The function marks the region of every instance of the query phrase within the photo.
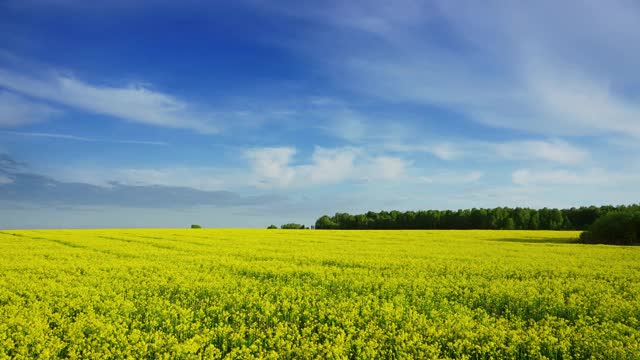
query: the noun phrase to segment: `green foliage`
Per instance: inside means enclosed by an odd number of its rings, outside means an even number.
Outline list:
[[[602,247],[569,243],[579,232],[473,231],[300,231],[236,230],[117,229],[111,230],[78,230],[0,231],[0,359],[361,359],[640,359],[640,247]]]
[[[279,228],[275,225],[271,224],[271,225],[266,228],[268,229],[277,229]]]
[[[316,220],[315,227],[317,229],[335,229],[338,227],[336,223],[329,216],[325,215]]]
[[[289,224],[284,224],[279,228],[284,229],[305,229],[305,226],[301,224],[293,223],[287,223]]]
[[[640,210],[640,205],[620,206],[585,207],[565,209],[549,209],[511,208],[501,207],[490,209],[461,209],[456,211],[444,210],[409,211],[405,212],[393,211],[369,212],[365,214],[353,215],[346,213],[337,213],[332,217],[325,215],[316,220],[315,229],[461,229],[516,230],[585,230],[598,218],[612,211],[633,210]]]
[[[196,224],[192,224],[191,227],[191,229],[199,229],[203,228],[201,226]]]
[[[617,211],[609,213],[599,218],[590,226],[589,230],[584,232],[581,236],[581,240],[586,243],[612,244],[621,245],[633,245],[640,244],[640,211],[636,210],[634,211]]]

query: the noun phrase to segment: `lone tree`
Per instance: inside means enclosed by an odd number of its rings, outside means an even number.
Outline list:
[[[275,225],[271,224],[271,225],[266,228],[268,229],[277,229],[279,228]]]
[[[191,229],[201,229],[201,226],[197,224],[192,224],[191,227]]]

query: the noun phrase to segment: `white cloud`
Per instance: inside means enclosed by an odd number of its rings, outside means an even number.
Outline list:
[[[480,180],[484,175],[485,174],[479,171],[471,171],[467,176],[463,177],[465,183],[466,182],[474,182]]]
[[[525,186],[532,185],[605,185],[609,187],[614,187],[624,183],[632,183],[639,180],[640,176],[635,173],[621,173],[608,171],[598,168],[595,168],[584,171],[571,171],[564,169],[555,169],[551,170],[539,169],[521,169],[517,170],[512,173],[512,180],[514,184]]]
[[[531,141],[514,141],[494,144],[490,144],[489,147],[494,147],[496,155],[506,159],[519,160],[542,160],[564,164],[579,164],[585,161],[590,156],[586,150],[576,147],[566,142],[557,140],[555,141],[542,141],[535,140]]]
[[[43,78],[32,77],[0,68],[0,86],[25,95],[99,114],[111,116],[124,120],[165,127],[190,129],[204,133],[216,133],[217,129],[209,115],[200,111],[193,105],[172,95],[153,90],[147,86],[140,84],[131,84],[120,87],[90,84],[75,78],[63,75],[57,74]]]
[[[419,178],[419,181],[426,183],[432,184],[445,184],[449,185],[454,184],[466,184],[478,182],[485,174],[481,171],[476,170],[468,172],[463,173],[451,172],[450,171],[437,173],[429,176],[423,176]]]
[[[14,181],[11,177],[4,175],[0,174],[0,187],[1,185],[10,184],[14,182]]]
[[[354,161],[362,152],[358,149],[347,147],[348,148],[330,149],[316,147],[313,153],[310,165],[304,165],[297,168],[296,171],[300,177],[312,184],[337,183],[343,181],[352,176],[355,169]]]
[[[292,164],[296,149],[289,147],[280,147],[278,148],[265,148],[251,149],[245,152],[253,171],[254,180],[250,183],[260,187],[287,187],[294,186],[301,187],[325,184],[336,184],[351,180],[359,181],[394,180],[404,177],[411,163],[399,158],[387,156],[368,156],[360,148],[346,147],[330,149],[319,147],[315,148],[309,162],[297,165]]]
[[[368,176],[374,179],[396,180],[405,177],[410,163],[400,158],[387,156],[380,156],[371,160],[368,171]]]
[[[295,169],[289,165],[296,152],[295,148],[287,147],[272,147],[270,148],[257,148],[248,150],[244,153],[253,168],[256,179],[254,184],[260,186],[287,186],[293,182],[295,175]]]
[[[460,151],[450,144],[444,143],[436,145],[433,149],[432,153],[439,158],[445,160],[452,160],[460,156]]]
[[[396,152],[415,153],[429,153],[443,160],[457,160],[465,158],[475,159],[533,161],[544,161],[569,165],[576,165],[585,162],[589,157],[588,151],[561,140],[521,140],[501,142],[487,142],[465,139],[458,139],[457,141],[443,142],[434,142],[434,144],[388,144],[383,147],[388,150]]]
[[[29,100],[24,97],[5,91],[0,91],[0,127],[15,127],[44,121],[61,113],[62,112],[50,106]]]

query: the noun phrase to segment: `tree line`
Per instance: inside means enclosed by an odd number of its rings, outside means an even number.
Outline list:
[[[604,244],[627,245],[640,245],[640,210],[634,210],[609,212],[596,220],[588,229],[581,234],[580,238],[584,243],[591,244]]]
[[[280,229],[292,229],[296,230],[301,229],[308,229],[304,226],[306,225],[295,223],[288,223],[280,226]],[[272,224],[273,225],[268,226],[267,229],[278,229],[278,227],[277,226]]]
[[[364,214],[337,213],[333,216],[324,215],[315,222],[315,229],[479,229],[502,230],[586,230],[599,218],[609,213],[616,212],[640,211],[640,204],[636,205],[574,207],[567,209],[545,208],[540,209],[499,207],[495,208],[480,208],[453,210],[393,211],[368,212]]]

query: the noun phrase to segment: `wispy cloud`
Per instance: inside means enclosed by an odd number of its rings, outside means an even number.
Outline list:
[[[14,182],[14,179],[11,177],[7,175],[0,174],[0,186],[7,184],[10,184]]]
[[[601,2],[566,1],[561,4],[547,0],[516,4],[499,0],[480,3],[469,1],[460,2],[438,1],[426,3],[413,0],[403,0],[390,5],[379,1],[327,2],[322,8],[284,2],[273,5],[260,5],[276,13],[301,19],[308,24],[307,36],[314,40],[305,42],[283,42],[289,47],[323,60],[321,64],[334,75],[337,83],[362,94],[372,95],[389,101],[443,107],[464,115],[470,120],[491,126],[554,136],[600,135],[604,133],[640,137],[640,105],[636,102],[639,77],[634,67],[640,60],[640,45],[634,40],[640,30],[640,5],[625,0]]]
[[[26,98],[10,92],[0,90],[0,127],[11,128],[43,121],[59,115],[63,112],[48,105],[33,101]]]
[[[496,155],[506,159],[517,160],[541,160],[570,165],[574,165],[582,163],[587,160],[589,156],[589,152],[583,149],[570,144],[564,141],[556,140],[551,141],[531,140],[513,141],[487,145],[490,149],[494,150]]]
[[[405,178],[409,169],[412,164],[412,162],[397,157],[387,156],[377,156],[372,159],[369,165],[366,166],[365,174],[369,174],[368,176],[374,179],[378,178],[386,180],[399,180]]]
[[[0,171],[16,171],[25,167],[25,164],[17,161],[12,158],[12,157],[5,153],[0,153]]]
[[[465,184],[474,183],[480,180],[485,174],[481,171],[475,170],[468,172],[450,172],[452,171],[439,172],[429,176],[423,176],[418,178],[419,181],[429,184],[445,184],[449,185],[454,184]]]
[[[313,97],[297,99],[298,108],[302,103],[302,108],[297,111],[297,116],[312,119],[315,123],[314,127],[335,138],[354,144],[362,144],[371,143],[409,136],[415,130],[408,123],[411,119],[403,118],[403,121],[390,121],[394,116],[379,109],[374,110],[368,109],[364,106],[341,99],[330,97]]]
[[[98,114],[108,115],[124,120],[165,127],[189,129],[204,133],[216,133],[215,119],[207,112],[200,109],[195,105],[170,94],[155,90],[146,85],[140,84],[129,84],[122,87],[92,84],[70,76],[54,73],[38,77],[27,75],[7,69],[0,68],[0,86],[25,95],[32,97]]]
[[[621,173],[609,171],[598,168],[578,171],[563,169],[553,169],[549,170],[543,169],[527,169],[518,169],[512,173],[512,180],[514,184],[526,186],[529,185],[596,185],[617,186],[623,184],[628,184],[637,182],[640,178],[637,173]]]
[[[134,170],[124,171],[114,175],[126,179],[126,183],[113,181],[106,184],[86,182],[82,177],[66,180],[62,180],[37,173],[29,172],[18,166],[19,163],[6,154],[0,154],[0,208],[13,204],[30,204],[37,207],[66,206],[70,207],[85,206],[118,206],[136,208],[176,208],[208,205],[222,207],[245,206],[267,204],[282,201],[284,197],[277,195],[244,195],[229,191],[191,187],[188,183],[177,183],[172,177],[181,171],[173,173],[157,171]]]
[[[53,168],[45,168],[41,171],[51,178],[61,182],[76,182],[94,185],[99,187],[110,188],[115,185],[144,186],[186,187],[202,191],[219,191],[223,190],[244,191],[249,187],[247,180],[249,174],[247,169],[226,168],[214,166],[185,166],[180,164],[155,166],[143,165],[136,167],[100,167],[88,165],[60,166]]]
[[[47,177],[31,174],[14,174],[11,182],[0,185],[0,198],[4,201],[9,201],[36,204],[44,207],[53,205],[76,206],[94,205],[99,206],[121,206],[139,208],[165,208],[188,207],[203,205],[220,206],[236,206],[262,204],[281,200],[281,197],[273,196],[244,196],[228,191],[205,191],[182,186],[178,187],[172,186],[150,185],[152,186],[115,184],[110,187],[103,187],[90,184],[73,182],[60,182]]]
[[[561,140],[520,140],[497,142],[489,142],[472,139],[458,139],[447,142],[436,141],[432,144],[421,144],[391,143],[384,146],[386,150],[395,152],[416,153],[429,153],[442,160],[450,161],[464,159],[499,160],[530,161],[542,161],[570,165],[576,165],[584,163],[590,156],[589,151]]]
[[[11,135],[28,137],[41,138],[56,139],[77,141],[86,142],[98,142],[111,143],[128,144],[149,145],[153,145],[164,146],[169,144],[161,141],[128,140],[103,139],[73,135],[69,134],[51,133],[29,132],[8,131],[4,131],[0,133]]]
[[[389,143],[384,145],[384,148],[389,151],[395,152],[414,153],[429,153],[442,160],[454,160],[463,157],[467,147],[467,145],[455,145],[451,143],[437,141],[433,144],[418,144],[396,143]]]

